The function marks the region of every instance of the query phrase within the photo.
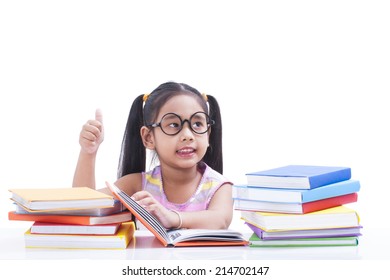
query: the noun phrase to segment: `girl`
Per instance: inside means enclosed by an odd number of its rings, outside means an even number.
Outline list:
[[[232,184],[222,174],[222,127],[219,107],[215,98],[201,94],[194,88],[182,83],[168,82],[161,85],[149,94],[139,96],[135,99],[131,108],[123,140],[118,171],[118,180],[114,183],[129,195],[152,214],[167,228],[196,228],[225,229],[229,227],[232,219]],[[104,131],[101,112],[97,110],[95,120],[90,120],[83,126],[79,140],[81,149],[73,181],[73,187],[86,186],[95,188],[95,162],[97,150],[104,137]],[[145,148],[154,151],[160,165],[145,173],[146,153]]]

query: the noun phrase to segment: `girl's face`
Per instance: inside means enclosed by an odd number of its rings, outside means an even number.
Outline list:
[[[209,131],[203,134],[198,134],[191,130],[189,122],[183,122],[182,130],[175,135],[168,135],[163,132],[160,127],[155,127],[150,134],[153,146],[158,155],[161,165],[165,164],[177,168],[190,168],[196,166],[197,163],[202,160],[209,144]],[[156,123],[160,122],[164,115],[171,113],[178,115],[183,120],[189,120],[194,113],[199,112],[204,112],[202,108],[194,97],[187,95],[179,95],[174,97],[173,97],[162,106],[156,119]],[[201,127],[196,121],[193,128],[198,129]],[[174,121],[173,127],[180,122]],[[198,123],[201,124],[202,120]]]

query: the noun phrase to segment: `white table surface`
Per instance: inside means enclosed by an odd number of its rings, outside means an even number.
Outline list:
[[[37,260],[48,259],[54,260],[65,259],[91,259],[124,260],[128,259],[141,260],[169,260],[173,259],[188,260],[264,260],[355,260],[363,259],[366,260],[390,260],[390,246],[388,242],[389,231],[385,229],[363,229],[363,236],[360,237],[358,246],[348,247],[312,247],[290,248],[253,248],[240,246],[238,247],[207,247],[167,248],[163,247],[157,239],[147,231],[136,231],[135,237],[125,250],[87,250],[65,249],[51,249],[25,248],[24,241],[24,233],[27,228],[2,228],[0,231],[0,260],[18,260],[33,259]],[[245,234],[249,236],[249,232]]]

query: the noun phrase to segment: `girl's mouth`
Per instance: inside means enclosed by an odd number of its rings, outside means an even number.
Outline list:
[[[182,148],[184,149],[177,150],[177,154],[181,156],[189,156],[193,155],[196,151],[195,149],[191,148]]]

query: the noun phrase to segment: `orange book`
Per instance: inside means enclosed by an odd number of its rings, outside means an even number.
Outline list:
[[[242,234],[236,231],[230,230],[191,229],[180,229],[168,230],[151,214],[136,202],[128,195],[117,187],[106,182],[106,184],[112,192],[123,204],[147,229],[151,231],[160,242],[165,246],[173,247],[188,246],[232,246],[247,245],[248,241],[244,238]]]
[[[132,213],[126,210],[120,213],[104,216],[89,216],[67,215],[52,215],[46,214],[48,215],[38,214],[19,214],[14,211],[10,211],[8,214],[8,220],[26,221],[30,221],[45,222],[67,224],[85,225],[108,224],[122,222],[130,221],[132,218]]]

